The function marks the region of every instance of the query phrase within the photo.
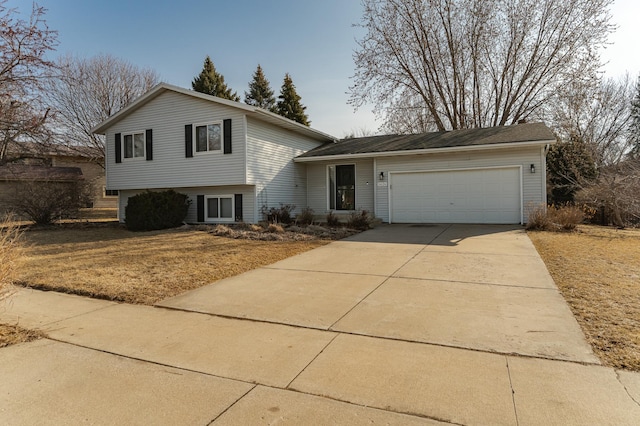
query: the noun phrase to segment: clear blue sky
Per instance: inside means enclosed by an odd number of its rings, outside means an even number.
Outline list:
[[[360,0],[185,0],[180,2],[163,0],[41,0],[37,3],[47,8],[46,18],[50,28],[58,31],[60,44],[53,56],[70,53],[82,56],[92,56],[99,53],[108,53],[140,66],[156,69],[163,81],[190,89],[192,79],[200,72],[205,56],[209,55],[229,86],[243,98],[256,67],[259,62],[277,95],[285,73],[290,72],[314,128],[339,137],[361,129],[376,131],[379,126],[371,112],[372,106],[361,108],[356,114],[347,103],[347,93],[354,70],[352,54],[356,46],[355,39],[362,35],[361,29],[352,26],[363,15]],[[640,2],[636,0],[617,0],[613,10],[613,18],[619,29],[603,56],[609,63],[605,69],[608,75],[616,76],[627,70],[635,77],[640,70],[640,56],[636,47],[640,40],[640,26],[635,22],[640,14]],[[9,0],[6,6],[18,8],[23,16],[31,11],[31,0]]]

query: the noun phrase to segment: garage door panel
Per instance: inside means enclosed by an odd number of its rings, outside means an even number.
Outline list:
[[[391,207],[391,221],[398,223],[519,223],[521,217],[520,168],[506,168],[502,169],[483,169],[459,171],[391,173]]]

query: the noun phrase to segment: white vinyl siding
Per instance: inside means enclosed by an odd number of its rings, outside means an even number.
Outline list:
[[[293,158],[307,151],[320,145],[321,143],[312,139],[252,118],[247,116],[247,183],[256,185],[256,207],[258,213],[262,206],[273,207],[279,207],[280,203],[296,205],[295,215],[308,205],[306,189],[307,185],[306,164],[294,163]]]
[[[527,214],[531,207],[545,202],[544,185],[544,166],[541,162],[543,158],[540,147],[527,147],[529,148],[498,149],[492,150],[455,153],[430,154],[410,156],[380,157],[376,159],[376,173],[384,172],[386,183],[390,172],[425,172],[439,170],[464,170],[497,167],[520,166],[522,170],[522,201],[524,221],[527,222]],[[394,189],[384,186],[375,186],[376,192],[376,215],[385,222],[389,222],[389,212],[390,208],[389,191]],[[535,164],[536,173],[530,173],[530,164]]]
[[[255,191],[253,186],[224,186],[222,187],[201,187],[179,188],[172,188],[177,192],[188,195],[191,202],[185,221],[187,223],[197,223],[197,196],[202,195],[214,197],[217,195],[242,194],[242,206],[243,222],[250,223],[256,223],[260,219],[255,217]],[[143,191],[141,190],[121,190],[119,197],[119,216],[120,222],[124,222],[125,218],[125,209],[129,198]],[[158,191],[164,190],[159,187]],[[231,208],[236,208],[233,204]],[[205,218],[207,213],[205,209]]]
[[[308,203],[309,207],[313,209],[316,214],[326,214],[329,210],[329,202],[328,198],[329,194],[328,181],[328,166],[350,165],[355,165],[356,185],[356,189],[355,200],[356,210],[366,210],[373,214],[374,212],[374,189],[376,185],[376,176],[374,176],[373,159],[359,159],[351,161],[347,160],[332,162],[305,163],[307,167],[307,181]]]
[[[109,128],[106,136],[107,188],[130,189],[178,188],[195,186],[236,185],[245,185],[245,144],[244,111],[170,91],[163,93],[129,114]],[[195,155],[189,158],[185,158],[185,125],[220,123],[226,119],[232,119],[232,154],[224,154],[220,151],[215,151],[217,155]],[[116,133],[127,134],[139,132],[141,128],[153,130],[153,160],[115,163],[114,141]]]

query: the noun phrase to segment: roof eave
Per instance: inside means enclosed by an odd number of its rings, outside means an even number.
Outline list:
[[[310,162],[362,158],[384,157],[395,156],[405,156],[444,153],[468,151],[475,151],[523,147],[540,146],[557,143],[555,139],[543,140],[492,144],[465,146],[424,149],[392,151],[362,153],[329,155],[308,157],[298,157],[294,158],[294,162]]]
[[[336,141],[335,137],[306,126],[260,108],[225,99],[213,97],[209,95],[165,83],[160,83],[129,105],[113,115],[92,129],[92,133],[100,134],[104,135],[107,129],[127,115],[166,91],[172,91],[234,108],[256,116],[257,118],[286,129],[305,134],[318,140],[325,141]]]

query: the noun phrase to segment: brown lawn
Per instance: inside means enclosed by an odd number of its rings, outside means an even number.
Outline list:
[[[0,348],[19,343],[27,342],[38,339],[44,334],[36,330],[30,330],[22,328],[16,325],[8,324],[0,324]]]
[[[326,244],[329,241],[260,241],[224,238],[191,228],[137,233],[130,232],[114,223],[100,227],[56,228],[26,231],[23,236],[27,245],[25,264],[19,276],[18,284],[35,288],[59,291],[130,303],[151,305],[161,300],[243,272],[263,266]]]
[[[621,230],[592,226],[580,226],[577,233],[529,232],[529,235],[570,307],[596,354],[605,365],[640,372],[640,230]]]

